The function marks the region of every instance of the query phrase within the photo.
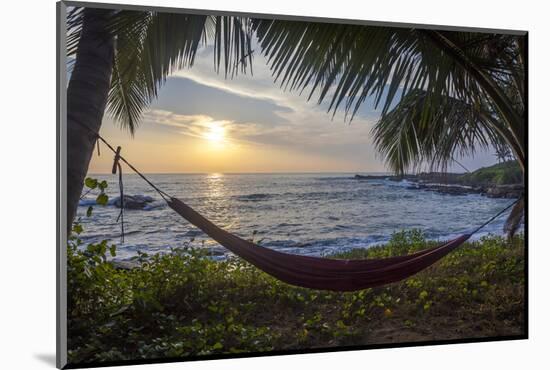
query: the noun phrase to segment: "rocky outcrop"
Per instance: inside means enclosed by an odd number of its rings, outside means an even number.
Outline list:
[[[442,194],[457,195],[480,194],[493,198],[502,198],[517,199],[523,194],[524,188],[522,184],[508,185],[498,185],[487,187],[474,187],[440,184],[429,184],[417,183],[408,187],[408,189],[416,189],[436,192]]]
[[[354,179],[359,180],[381,180],[388,179],[396,176],[380,175],[362,175],[356,174],[354,177]]]
[[[411,183],[406,189],[415,190],[433,191],[442,194],[457,195],[480,194],[493,198],[506,198],[515,199],[520,197],[524,191],[524,186],[520,184],[494,185],[485,185],[481,186],[476,184],[471,185],[465,184],[461,180],[461,174],[447,173],[423,173],[416,175],[393,176],[391,175],[355,175],[353,179],[360,180],[382,180],[399,181],[406,180]]]
[[[407,188],[412,189],[419,189],[428,191],[432,191],[443,194],[456,195],[466,195],[470,194],[483,193],[483,189],[464,186],[458,186],[442,184],[429,184],[419,183]]]
[[[494,198],[506,198],[515,199],[520,197],[524,192],[524,186],[520,184],[515,184],[513,185],[505,185],[495,186],[487,188],[484,194],[489,197]]]
[[[124,209],[143,210],[148,204],[153,202],[154,200],[151,196],[137,195],[124,195],[124,202],[121,202],[121,198],[119,197],[114,198],[112,204],[118,208],[122,208],[122,203],[124,203]]]

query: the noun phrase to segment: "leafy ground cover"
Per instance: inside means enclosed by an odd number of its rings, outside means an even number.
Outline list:
[[[216,262],[204,251],[189,245],[162,255],[148,256],[142,252],[136,259],[139,267],[131,269],[116,268],[107,257],[116,255],[116,247],[105,242],[84,246],[78,235],[82,229],[77,223],[68,246],[68,333],[69,363],[79,363],[250,352],[434,340],[520,335],[524,333],[524,241],[522,235],[509,242],[499,237],[490,237],[466,244],[430,268],[404,281],[386,286],[349,293],[340,293],[299,288],[282,283],[237,258]],[[399,255],[422,249],[431,244],[419,230],[397,232],[387,245],[364,249],[357,249],[335,256],[343,258],[366,258]]]

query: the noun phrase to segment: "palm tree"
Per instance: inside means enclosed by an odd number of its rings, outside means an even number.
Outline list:
[[[417,28],[402,28],[272,20],[253,20],[253,26],[263,51],[269,62],[275,80],[285,89],[308,92],[308,100],[315,96],[319,104],[328,101],[328,111],[334,113],[342,106],[347,118],[352,119],[367,98],[373,98],[376,107],[381,106],[381,117],[373,129],[374,143],[390,167],[397,173],[403,173],[409,168],[428,163],[433,167],[445,168],[456,156],[471,154],[482,148],[507,146],[524,172],[526,164],[525,71],[525,35],[519,35],[473,32],[440,31]],[[523,214],[523,199],[513,209],[506,225],[510,235],[516,231]]]
[[[495,154],[494,154],[497,159],[498,163],[501,163],[506,162],[513,159],[513,157],[510,150],[508,146],[504,145],[500,145],[502,146],[496,146],[495,149]]]
[[[68,58],[75,58],[67,91],[67,176],[68,228],[70,232],[96,140],[96,134],[100,129],[106,108],[121,126],[132,134],[138,125],[141,113],[156,97],[159,89],[173,70],[192,66],[198,47],[212,42],[214,51],[214,69],[219,72],[221,64],[226,76],[246,71],[251,59],[251,34],[250,21],[239,17],[209,16],[140,11],[116,11],[105,9],[75,8],[69,11],[67,24],[68,34],[67,38]]]

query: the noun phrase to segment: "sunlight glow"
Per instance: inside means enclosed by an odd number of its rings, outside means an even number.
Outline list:
[[[210,122],[209,125],[208,131],[204,134],[204,138],[211,142],[217,143],[221,143],[225,141],[225,129],[219,122],[213,121],[215,122]]]

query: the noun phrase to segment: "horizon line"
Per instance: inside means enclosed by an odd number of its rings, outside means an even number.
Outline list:
[[[263,174],[267,175],[272,174],[373,174],[380,175],[397,176],[396,172],[374,171],[289,171],[257,172],[223,172],[219,171],[203,172],[147,172],[139,171],[143,174],[154,175],[210,175],[214,174],[227,175],[259,175]],[[90,172],[86,175],[111,175],[111,172]],[[449,174],[464,174],[467,172],[445,172]],[[133,172],[125,173],[125,175],[137,175]],[[405,173],[404,176],[410,175],[414,175],[414,173]]]
[[[385,174],[392,175],[392,172],[376,171],[276,171],[268,172],[270,171],[246,172],[225,172],[221,171],[199,172],[149,172],[139,171],[144,174],[163,175],[173,174],[171,175],[180,174],[196,175],[205,174],[225,174],[229,175],[248,174],[360,174],[364,173],[375,174]],[[89,172],[88,175],[107,175],[112,174],[111,172]],[[135,174],[134,172],[124,174]]]

